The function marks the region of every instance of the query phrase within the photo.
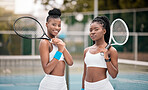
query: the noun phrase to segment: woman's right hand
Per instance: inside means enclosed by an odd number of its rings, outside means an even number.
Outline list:
[[[53,38],[52,41],[52,43],[56,45],[58,47],[58,51],[61,52],[63,52],[65,47],[65,43],[60,39],[56,38]]]

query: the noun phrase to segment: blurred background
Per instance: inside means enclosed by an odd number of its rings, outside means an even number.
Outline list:
[[[114,46],[117,50],[119,54],[119,73],[116,79],[109,78],[115,90],[148,90],[148,4],[148,0],[0,0],[0,90],[37,90],[40,82],[44,75],[42,68],[39,54],[39,50],[38,48],[40,40],[23,39],[16,35],[13,30],[13,24],[15,20],[19,17],[23,16],[27,16],[36,17],[43,26],[46,31],[45,24],[49,9],[50,10],[53,8],[58,8],[63,12],[61,17],[62,21],[62,29],[58,36],[66,42],[66,46],[72,56],[74,61],[74,65],[70,67],[66,66],[65,78],[66,77],[69,90],[81,90],[81,84],[83,69],[83,50],[89,46],[93,44],[89,36],[89,25],[93,18],[99,15],[104,15],[108,17],[111,23],[115,18],[120,18],[124,20],[127,24],[130,32],[130,36],[128,41],[125,45],[121,46]]]

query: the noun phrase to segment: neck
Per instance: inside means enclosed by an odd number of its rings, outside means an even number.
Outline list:
[[[103,37],[102,39],[96,40],[94,45],[98,46],[102,46],[102,48],[105,44],[106,47],[106,43]]]
[[[50,34],[48,34],[48,37],[51,38],[55,38],[55,36]]]

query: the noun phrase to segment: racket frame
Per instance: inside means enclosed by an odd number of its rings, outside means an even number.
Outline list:
[[[124,45],[127,41],[129,37],[129,32],[128,28],[126,24],[123,20],[118,18],[119,19],[115,19],[112,23],[110,29],[111,30],[110,35],[109,44],[110,44],[112,45],[110,46],[115,45]],[[121,21],[125,28],[127,33],[126,38],[123,43],[120,43],[116,42],[116,41],[113,37],[113,29],[114,23],[117,21]],[[113,40],[114,43],[111,44],[111,42]]]
[[[129,31],[127,26],[125,22],[121,19],[117,18],[118,19],[115,19],[112,23],[110,27],[110,33],[109,42],[105,48],[108,49],[112,46],[115,45],[124,45],[127,41],[129,37]],[[125,41],[122,43],[117,43],[113,37],[113,27],[115,22],[118,21],[118,20],[122,22],[124,24],[127,34]],[[103,56],[104,56],[104,53],[103,52],[99,53]],[[114,42],[115,43],[112,43],[112,39]]]
[[[45,32],[42,26],[39,21],[32,17],[26,16],[22,16],[24,17],[20,17],[16,19],[13,25],[14,32],[19,36],[23,38],[30,39],[44,39],[51,40]],[[23,18],[29,18],[33,20],[38,23],[41,28],[43,32],[43,34],[40,38],[36,38],[32,37],[33,38],[23,36],[19,34],[16,30],[15,26],[18,20],[22,19]],[[45,35],[47,38],[42,37]],[[29,34],[28,33],[28,35],[29,35]]]

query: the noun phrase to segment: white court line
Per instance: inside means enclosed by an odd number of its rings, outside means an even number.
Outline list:
[[[124,82],[133,83],[137,83],[144,84],[148,84],[148,81],[138,80],[133,80],[121,78],[116,79],[120,82]]]
[[[141,61],[137,61],[124,59],[120,59],[119,58],[118,63],[128,64],[132,64],[133,66],[133,64],[137,65],[148,66],[148,62]]]
[[[0,88],[2,86],[6,87],[4,86],[16,86],[13,84],[0,84]]]
[[[27,85],[31,86],[30,85],[32,86],[39,85],[39,83],[16,83],[12,84],[0,84],[0,88],[2,86],[6,87],[4,86],[21,86],[19,85],[24,86],[29,86]]]

